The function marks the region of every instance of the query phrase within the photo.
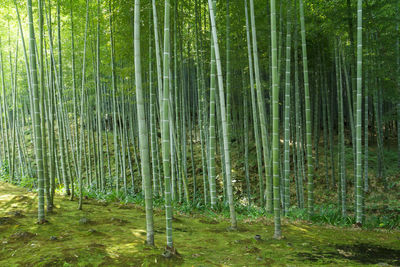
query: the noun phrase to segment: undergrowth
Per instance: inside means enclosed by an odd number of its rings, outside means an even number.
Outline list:
[[[399,231],[380,231],[351,228],[329,227],[298,220],[292,222],[284,220],[284,238],[277,240],[272,237],[274,229],[272,220],[263,218],[256,220],[245,220],[240,222],[236,232],[229,228],[230,223],[221,216],[228,213],[222,204],[220,210],[211,212],[206,206],[200,214],[187,215],[175,210],[173,235],[175,248],[179,251],[178,257],[167,258],[163,256],[165,249],[165,215],[161,209],[155,207],[154,216],[155,247],[145,245],[146,236],[145,209],[138,205],[126,205],[116,202],[106,203],[102,200],[84,199],[83,211],[77,209],[77,198],[73,201],[59,194],[55,196],[55,211],[47,216],[48,224],[36,224],[37,214],[37,193],[0,181],[0,266],[226,266],[363,266],[368,264],[389,265],[398,266],[400,251],[398,247]],[[238,207],[238,212],[256,215],[263,210],[244,207]],[[141,198],[137,195],[135,203],[142,203]],[[213,214],[217,214],[218,219],[209,219]],[[187,210],[196,211],[187,205]],[[111,199],[111,196],[101,196],[97,196]]]
[[[329,224],[334,226],[349,227],[353,226],[356,222],[354,217],[349,215],[342,218],[341,210],[334,204],[329,203],[323,204],[315,205],[314,213],[310,218],[305,208],[302,209],[295,206],[290,207],[289,211],[286,217],[289,220],[300,220],[309,221],[316,224]],[[221,216],[228,219],[230,215],[228,203],[221,201],[213,208],[209,205],[206,205],[202,202],[180,203],[176,201],[174,203],[174,210],[180,213],[191,214],[202,214],[212,218],[217,218]],[[119,202],[125,204],[133,204],[145,206],[144,194],[126,194],[121,191],[118,193],[114,190],[105,193],[94,188],[85,189],[83,193],[86,197],[109,202]],[[392,229],[400,229],[400,216],[395,211],[394,213],[380,216],[376,215],[367,215],[362,227],[369,229],[377,228]],[[269,213],[263,208],[253,205],[243,205],[238,202],[234,204],[238,219],[257,219],[262,217],[267,218],[273,218],[273,214]],[[153,197],[153,206],[161,210],[165,204],[163,199],[159,197]],[[348,210],[351,215],[354,211],[350,206]]]
[[[288,213],[284,216],[289,220],[300,220],[309,221],[316,224],[327,224],[336,226],[347,227],[355,225],[354,210],[353,204],[351,200],[348,201],[347,211],[347,216],[342,216],[341,209],[332,201],[336,201],[331,195],[327,195],[325,199],[315,205],[314,214],[310,217],[307,212],[307,209],[295,206],[291,206]],[[373,229],[373,228],[396,229],[400,229],[400,201],[391,199],[387,199],[386,192],[381,192],[378,188],[368,195],[370,204],[367,205],[366,216],[363,225],[364,228]],[[83,189],[83,196],[107,202],[118,202],[124,204],[129,203],[144,206],[144,197],[142,193],[135,193],[129,187],[126,192],[122,189],[118,192],[110,186],[113,180],[107,176],[107,186],[105,191],[97,190],[95,184]],[[215,207],[204,204],[202,195],[198,193],[197,201],[187,203],[183,202],[174,201],[174,210],[180,213],[189,214],[202,214],[212,218],[216,218],[220,217],[229,218],[229,207],[227,202],[220,198]],[[237,200],[235,207],[238,219],[244,219],[273,218],[272,214],[268,213],[265,209],[253,204],[243,204]],[[17,180],[10,181],[8,164],[5,160],[0,166],[0,180],[6,181],[36,191],[37,181],[35,177],[27,176]],[[158,209],[163,209],[165,204],[163,198],[155,196],[153,199],[153,206]],[[396,190],[400,185],[399,179],[387,179],[389,190]],[[396,168],[387,163],[386,172],[388,177],[395,177]],[[385,151],[385,157],[388,162],[396,159],[393,151]],[[316,195],[324,196],[324,188],[316,188]],[[370,159],[372,170],[376,160],[376,156],[371,154]],[[60,184],[56,191],[56,193],[64,194],[64,188]],[[76,192],[77,198],[79,195],[79,190],[78,183],[75,183]],[[378,187],[383,187],[377,180],[373,186]],[[349,177],[347,182],[352,183],[352,179]],[[383,204],[384,210],[381,209]]]

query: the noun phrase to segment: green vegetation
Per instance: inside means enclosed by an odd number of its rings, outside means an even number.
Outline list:
[[[0,261],[7,257],[10,265],[207,265],[326,265],[399,264],[398,237],[400,223],[400,0],[323,1],[319,0],[225,0],[143,0],[127,1],[105,0],[1,0],[0,9],[0,203],[3,207],[0,219],[0,235],[4,245],[0,250]]]
[[[273,221],[264,217],[252,218],[251,213],[238,217],[240,226],[237,231],[229,231],[229,209],[226,209],[228,217],[222,217],[216,213],[206,212],[192,212],[190,215],[179,210],[174,213],[174,242],[179,248],[180,257],[169,259],[162,256],[163,249],[161,245],[152,248],[145,245],[146,238],[145,211],[142,206],[129,203],[89,199],[84,200],[85,211],[76,210],[76,201],[70,201],[57,194],[55,200],[55,212],[44,227],[33,223],[36,211],[37,194],[2,182],[0,186],[0,239],[2,246],[0,253],[0,265],[71,266],[95,266],[104,265],[111,266],[136,265],[151,266],[155,265],[166,266],[182,265],[187,266],[216,265],[220,266],[233,265],[238,266],[272,264],[292,264],[298,266],[314,264],[347,265],[357,266],[384,263],[397,265],[399,252],[397,245],[400,233],[394,232],[345,228],[336,228],[313,225],[300,219],[292,220],[283,220],[284,238],[280,240],[272,239]],[[165,217],[160,205],[154,210],[155,244],[162,244],[163,240]],[[316,205],[315,212],[319,210]],[[256,235],[260,235],[260,241]]]
[[[388,186],[388,191],[385,191],[385,187],[383,181],[375,181],[371,184],[376,190],[367,195],[365,200],[366,212],[369,215],[363,225],[367,229],[384,229],[398,231],[400,230],[400,203],[399,199],[400,195],[400,182],[397,178],[397,170],[395,164],[397,160],[397,151],[393,149],[386,149],[384,154],[389,166],[393,166],[386,169]],[[309,218],[306,209],[291,205],[286,214],[286,218],[292,222],[298,220],[309,221],[317,225],[329,225],[345,227],[355,227],[355,212],[353,204],[355,195],[353,191],[348,192],[348,214],[344,218],[341,214],[341,205],[337,206],[337,197],[335,192],[326,190],[324,185],[316,185],[315,190],[317,195],[321,196],[316,201],[315,214]],[[104,202],[118,202],[122,204],[133,204],[145,207],[145,199],[142,193],[133,195],[111,189],[104,192],[93,187],[83,188],[82,194],[87,198]],[[229,218],[229,205],[221,201],[212,208],[200,201],[193,203],[180,203],[177,199],[174,202],[174,210],[181,214],[200,214],[214,218]],[[245,202],[238,202],[234,204],[238,219],[242,220],[247,219],[256,219],[265,218],[272,221],[273,214],[267,212],[263,209],[253,204],[249,205]],[[238,167],[243,163],[239,157],[241,155],[234,144],[232,157],[236,163],[233,167],[234,178],[239,177],[243,177],[245,170]],[[20,183],[14,182],[14,184],[24,187],[30,192],[34,191],[37,186],[37,179],[30,177],[24,177]],[[10,182],[9,172],[6,163],[0,171],[0,180]],[[153,197],[153,204],[155,208],[160,209],[164,208],[164,199],[160,197]],[[348,156],[346,160],[347,164],[346,171],[351,174],[352,163],[349,159],[352,150],[349,146],[345,151]],[[238,185],[233,188],[235,193],[235,197],[239,197],[243,189],[243,185]],[[195,154],[196,164],[199,164],[201,159],[200,152],[196,150]],[[369,165],[375,165],[377,160],[375,155],[369,158]],[[291,202],[294,203],[295,188],[291,188],[290,194],[292,197]],[[61,185],[56,189],[57,194],[61,194],[65,191]],[[317,177],[322,177],[325,171],[321,168],[317,173]],[[254,191],[258,185],[256,180],[250,185]],[[374,155],[375,147],[370,147],[370,154]],[[255,175],[257,170],[253,170],[250,175]],[[255,160],[255,154],[250,159],[251,161]],[[254,151],[256,148],[249,148]],[[370,172],[370,176],[375,175]],[[324,150],[319,151],[323,154]]]

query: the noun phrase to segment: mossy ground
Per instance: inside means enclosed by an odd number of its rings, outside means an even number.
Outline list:
[[[57,196],[55,200],[56,206],[55,212],[47,216],[48,224],[36,225],[37,200],[36,195],[22,188],[0,182],[0,266],[266,266],[302,266],[319,265],[342,266],[359,266],[367,264],[379,264],[400,265],[400,232],[382,230],[378,231],[313,225],[303,221],[292,222],[284,221],[283,226],[284,239],[280,240],[273,240],[273,222],[269,219],[262,218],[255,220],[246,219],[239,221],[239,230],[229,231],[229,221],[224,218],[213,219],[199,214],[188,215],[182,214],[174,214],[174,242],[180,256],[168,260],[162,256],[165,242],[165,219],[163,210],[155,210],[155,236],[156,248],[145,246],[145,210],[140,206],[101,202],[89,199],[84,201],[83,211],[77,210],[77,202],[68,200],[62,196]],[[262,237],[258,242],[255,238],[256,234]]]

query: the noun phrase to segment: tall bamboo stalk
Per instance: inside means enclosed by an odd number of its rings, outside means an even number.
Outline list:
[[[237,224],[234,203],[232,188],[231,171],[230,152],[228,136],[227,122],[227,118],[225,106],[225,99],[223,82],[221,62],[220,55],[219,47],[217,35],[216,22],[215,18],[214,7],[212,3],[212,0],[208,0],[209,6],[211,26],[214,44],[216,62],[219,93],[220,108],[221,112],[222,125],[224,149],[224,162],[226,175],[227,191],[230,213],[231,227],[236,230]]]
[[[279,89],[278,66],[278,53],[277,49],[276,16],[276,0],[271,0],[270,4],[271,12],[271,36],[272,70],[272,114],[273,118],[272,123],[272,150],[273,172],[273,193],[274,215],[274,221],[275,225],[274,230],[274,238],[279,239],[281,238],[281,220],[280,215],[281,211],[280,204],[280,176],[279,169],[280,165],[279,144]]]
[[[173,248],[172,229],[172,221],[173,211],[171,203],[171,183],[170,154],[170,132],[169,109],[169,75],[170,53],[170,0],[165,0],[164,31],[164,57],[163,64],[164,62],[163,77],[163,87],[162,110],[161,114],[162,120],[162,129],[161,133],[162,137],[162,149],[163,165],[165,188],[165,198],[166,220],[166,227],[167,247]]]
[[[250,87],[252,108],[253,124],[254,135],[256,147],[257,162],[257,166],[259,182],[259,194],[261,206],[264,206],[264,185],[262,159],[262,153],[261,149],[262,149],[260,138],[259,117],[257,111],[256,97],[255,93],[254,82],[254,74],[253,65],[252,48],[250,36],[250,30],[247,4],[247,0],[244,0],[245,7],[246,27],[246,32],[247,42],[249,73]]]
[[[261,136],[263,151],[264,163],[266,178],[266,208],[268,212],[272,212],[273,208],[272,178],[271,174],[270,161],[270,149],[268,140],[267,125],[267,118],[264,101],[264,97],[262,92],[260,75],[258,54],[258,50],[256,32],[255,20],[254,9],[254,5],[253,0],[250,0],[250,17],[252,32],[253,55],[255,76],[257,97],[259,117],[260,121],[261,132]]]
[[[136,95],[139,130],[139,138],[141,162],[141,172],[145,185],[145,189],[144,191],[145,195],[146,217],[147,244],[154,245],[153,213],[152,193],[151,184],[150,163],[148,137],[147,124],[146,124],[144,100],[142,85],[141,68],[140,38],[140,0],[135,0],[134,17],[134,35],[135,67],[135,73]]]
[[[308,63],[307,52],[305,27],[304,10],[303,0],[299,0],[301,31],[303,61],[304,88],[305,100],[305,108],[306,130],[306,143],[307,165],[308,174],[307,176],[308,182],[307,180],[308,195],[307,193],[308,201],[308,214],[311,215],[313,214],[314,202],[314,197],[313,186],[314,188],[313,180],[314,172],[312,152],[312,137],[311,118],[310,95],[309,84]]]
[[[291,89],[291,1],[288,1],[289,6],[287,12],[286,40],[286,64],[285,87],[284,114],[284,203],[283,207],[284,209],[284,213],[287,214],[290,206],[290,176],[290,153],[289,149],[290,141],[290,116],[291,108],[290,110],[291,102],[291,97],[290,93]]]
[[[31,71],[33,96],[34,110],[34,115],[35,147],[35,152],[37,165],[38,185],[38,223],[42,224],[45,222],[44,203],[44,184],[43,161],[42,141],[41,120],[41,115],[39,106],[40,102],[39,97],[38,78],[37,74],[35,36],[33,21],[32,8],[32,0],[27,0],[27,7],[29,27],[29,35],[30,67]]]
[[[362,168],[362,138],[361,134],[362,122],[362,46],[362,6],[363,0],[358,0],[357,5],[357,91],[356,114],[356,178],[356,221],[361,224],[363,221],[363,191]]]

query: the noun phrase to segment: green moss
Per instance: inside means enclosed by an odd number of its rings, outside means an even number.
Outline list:
[[[289,222],[284,220],[283,227],[284,238],[280,240],[273,239],[273,222],[266,218],[240,220],[238,231],[229,231],[229,221],[223,217],[211,218],[198,215],[174,214],[174,242],[180,256],[167,259],[162,256],[165,244],[165,218],[162,210],[155,211],[156,247],[145,246],[145,216],[143,208],[139,206],[110,203],[103,205],[93,200],[85,200],[82,212],[77,209],[77,202],[68,200],[61,196],[57,196],[55,213],[47,216],[49,223],[42,225],[36,224],[36,196],[24,189],[0,182],[0,217],[11,217],[13,224],[0,225],[0,266],[245,266],[284,265],[307,266],[311,265],[360,266],[364,264],[386,263],[396,265],[400,264],[400,232],[377,231],[314,225],[301,221]],[[12,216],[12,211],[20,211],[18,216]],[[80,223],[81,218],[86,218],[89,223]],[[255,235],[260,235],[262,239],[256,240]]]

